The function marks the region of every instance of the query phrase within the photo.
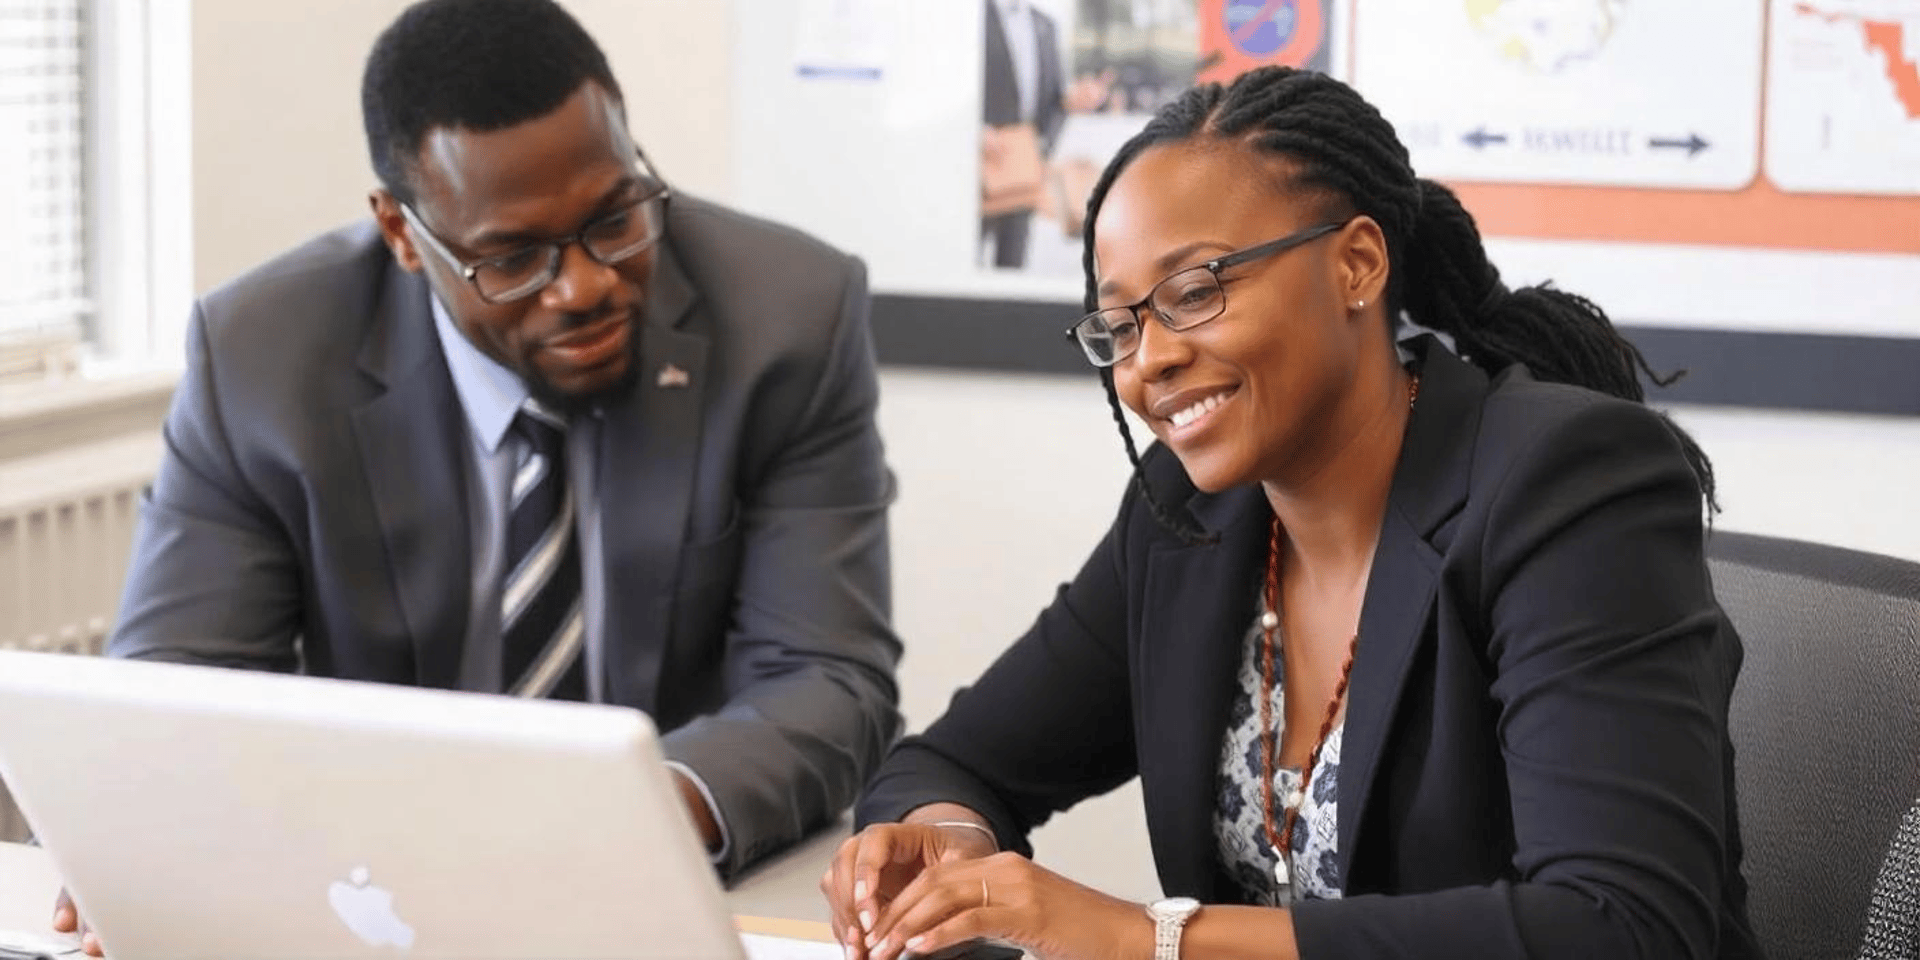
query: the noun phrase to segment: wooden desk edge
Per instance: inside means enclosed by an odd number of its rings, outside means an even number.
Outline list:
[[[735,922],[738,930],[747,933],[823,942],[834,942],[830,925],[822,922],[735,915]]]

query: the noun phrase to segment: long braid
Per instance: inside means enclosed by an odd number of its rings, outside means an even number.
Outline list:
[[[1543,284],[1508,291],[1487,259],[1476,224],[1449,188],[1420,179],[1421,206],[1405,283],[1400,290],[1408,316],[1420,324],[1452,335],[1463,356],[1490,372],[1523,362],[1538,379],[1573,384],[1637,402],[1646,400],[1641,376],[1663,388],[1678,379],[1678,374],[1663,377],[1652,370],[1637,347],[1620,335],[1603,310],[1587,298]],[[1697,477],[1710,514],[1719,510],[1712,464],[1694,438],[1667,419]]]
[[[1217,85],[1196,87],[1162,109],[1140,133],[1125,143],[1091,190],[1083,233],[1084,308],[1090,312],[1098,307],[1096,271],[1094,255],[1094,220],[1117,175],[1144,149],[1161,141],[1187,139],[1198,130],[1225,91]],[[1109,368],[1101,368],[1098,372],[1132,469],[1131,483],[1137,484],[1152,516],[1161,526],[1189,544],[1210,543],[1218,538],[1202,530],[1183,508],[1177,513],[1160,500],[1147,479]]]
[[[1375,220],[1386,240],[1391,270],[1387,295],[1388,322],[1404,313],[1413,323],[1451,335],[1462,357],[1492,374],[1520,362],[1541,380],[1567,383],[1644,403],[1641,375],[1663,387],[1678,378],[1655,375],[1637,348],[1619,334],[1603,311],[1588,299],[1543,284],[1509,291],[1487,258],[1476,224],[1450,189],[1414,175],[1407,150],[1384,117],[1347,85],[1318,73],[1268,66],[1242,75],[1229,86],[1210,84],[1196,87],[1165,108],[1115,155],[1090,195],[1083,237],[1087,309],[1097,306],[1093,240],[1100,207],[1118,174],[1150,145],[1209,138],[1240,142],[1263,154],[1284,158],[1280,188]],[[1668,421],[1697,477],[1708,509],[1718,511],[1712,465],[1692,437]],[[1137,469],[1138,459],[1122,422],[1123,437]],[[1105,377],[1111,403],[1118,404],[1109,372]]]
[[[1199,527],[1184,510],[1177,513],[1165,506],[1153,491],[1142,469],[1141,459],[1131,432],[1109,368],[1101,368],[1100,375],[1114,420],[1118,428],[1132,468],[1131,482],[1138,485],[1151,514],[1162,528],[1174,533],[1186,544],[1200,544],[1216,542],[1218,538]]]

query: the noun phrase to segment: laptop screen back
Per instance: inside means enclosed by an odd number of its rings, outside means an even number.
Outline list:
[[[721,889],[669,776],[651,722],[635,710],[196,667],[0,651],[0,772],[111,957],[269,960],[347,956],[485,959],[741,957]]]

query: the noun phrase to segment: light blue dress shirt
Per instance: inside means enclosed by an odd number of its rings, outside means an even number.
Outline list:
[[[519,376],[479,350],[456,326],[440,299],[433,295],[431,307],[437,333],[466,422],[470,454],[467,487],[473,563],[468,632],[462,648],[460,675],[463,690],[503,693],[500,612],[504,573],[509,496],[513,474],[530,452],[528,443],[510,428],[530,392]],[[567,431],[568,483],[576,504],[576,537],[580,550],[585,628],[583,648],[588,695],[593,702],[606,702],[604,604],[607,595],[597,485],[601,424],[598,414],[574,417]],[[694,770],[676,761],[667,764],[693,780],[719,824],[722,842],[714,858],[719,863],[730,846],[729,832],[707,784]]]

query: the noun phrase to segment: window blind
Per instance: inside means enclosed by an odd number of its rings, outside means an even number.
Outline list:
[[[85,0],[0,0],[0,349],[40,342],[55,344],[80,337],[92,310],[86,252],[87,216],[85,134]]]

